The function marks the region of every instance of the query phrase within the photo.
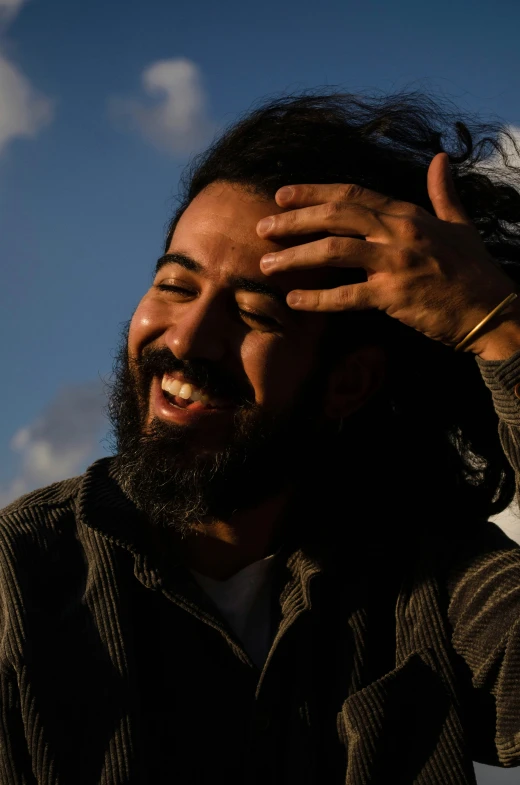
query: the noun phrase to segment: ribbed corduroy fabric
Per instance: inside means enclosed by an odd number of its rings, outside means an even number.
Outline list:
[[[0,531],[0,785],[144,785],[268,784],[329,785],[467,785],[475,782],[472,759],[504,766],[520,765],[520,549],[491,523],[479,521],[460,526],[449,541],[431,534],[412,555],[396,562],[376,543],[364,553],[327,561],[302,548],[286,552],[273,601],[273,645],[261,673],[186,569],[163,558],[144,521],[118,487],[110,458],[95,462],[84,475],[28,494],[2,511]],[[520,353],[504,363],[479,363],[498,410],[503,447],[517,470],[520,465],[520,403],[512,391],[520,376]]]

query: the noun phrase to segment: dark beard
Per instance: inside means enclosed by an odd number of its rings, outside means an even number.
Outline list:
[[[315,463],[326,448],[312,412],[321,411],[321,402],[315,392],[323,386],[323,369],[315,369],[288,410],[276,415],[265,412],[251,401],[252,391],[220,376],[220,371],[206,363],[182,363],[166,349],[148,350],[137,363],[129,364],[125,333],[116,362],[114,383],[111,391],[109,411],[117,447],[116,476],[123,491],[154,525],[174,528],[184,536],[190,531],[190,523],[212,520],[225,520],[237,510],[252,508],[293,484],[305,482],[305,476],[315,473]],[[156,418],[144,429],[151,380],[155,374],[187,369],[193,381],[217,394],[224,393],[236,403],[233,427],[225,448],[212,454],[192,450],[193,428],[164,422]]]

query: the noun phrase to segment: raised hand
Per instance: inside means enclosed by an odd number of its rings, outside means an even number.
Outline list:
[[[446,153],[433,157],[428,173],[427,187],[435,216],[420,207],[393,199],[352,184],[298,185],[281,188],[276,195],[276,203],[287,211],[259,221],[257,232],[262,237],[281,240],[288,245],[288,238],[322,234],[326,237],[263,256],[261,260],[262,271],[266,274],[289,270],[327,266],[364,269],[368,278],[365,282],[343,285],[333,289],[295,290],[288,294],[287,301],[291,308],[308,311],[341,311],[375,308],[434,339],[455,346],[492,310],[514,290],[514,283],[496,264],[487,252],[478,232],[465,213],[455,190]],[[501,359],[496,353],[507,356],[520,347],[520,310],[514,305],[467,348],[487,359]]]

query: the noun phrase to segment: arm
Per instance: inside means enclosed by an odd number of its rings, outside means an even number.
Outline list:
[[[32,763],[23,716],[24,709],[31,714],[34,708],[23,692],[23,686],[27,679],[24,675],[24,667],[19,655],[20,647],[20,626],[23,615],[23,603],[14,577],[15,573],[12,562],[13,544],[6,535],[5,519],[0,516],[0,785],[36,785],[37,781],[32,771]]]
[[[23,726],[18,683],[14,675],[7,672],[0,672],[0,785],[36,785],[36,780],[32,772],[32,768]]]
[[[300,185],[281,190],[276,197],[278,205],[289,210],[261,222],[256,230],[261,236],[282,239],[326,234],[325,238],[292,246],[262,259],[262,269],[267,275],[292,269],[329,267],[364,268],[367,281],[322,290],[290,292],[287,299],[290,307],[310,311],[343,311],[377,309],[434,340],[455,347],[515,288],[512,280],[494,263],[454,192],[445,155],[434,157],[428,173],[428,191],[435,216],[412,205],[396,201],[354,185]],[[475,759],[505,766],[520,765],[520,549],[490,522],[465,526],[463,537],[450,557],[445,576],[449,590],[448,611],[454,649],[460,656],[460,688],[463,692],[464,719]],[[476,356],[500,417],[500,435],[506,456],[520,477],[520,400],[515,397],[514,386],[520,379],[520,298],[502,312],[465,348]]]
[[[520,765],[520,548],[492,523],[481,522],[471,526],[471,535],[464,538],[450,563],[446,581],[449,595],[448,616],[452,631],[451,644],[463,661],[459,687],[462,691],[465,730],[471,745],[472,757],[479,762],[507,767]]]
[[[474,758],[484,763],[506,766],[520,766],[520,549],[495,526],[488,524],[479,524],[461,546],[447,579],[450,600],[448,613],[453,632],[451,643],[470,669],[471,685],[465,696],[465,707]],[[520,380],[520,350],[503,360],[477,360],[485,383],[492,393],[494,406],[499,418],[499,433],[504,452],[516,473],[518,490],[520,471],[520,400],[513,391]],[[494,355],[511,354],[507,346],[502,350],[499,346],[493,349]]]
[[[494,407],[499,418],[499,431],[501,443],[505,454],[516,473],[517,494],[520,487],[520,398],[515,392],[515,387],[520,392],[520,366],[520,349],[505,360],[491,360],[477,359],[482,376],[486,385],[492,393]]]

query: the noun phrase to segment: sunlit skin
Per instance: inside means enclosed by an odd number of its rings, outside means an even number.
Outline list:
[[[325,325],[326,315],[293,311],[284,301],[285,295],[295,287],[314,288],[323,284],[326,271],[296,271],[267,277],[260,269],[259,259],[268,252],[281,250],[286,246],[258,236],[256,228],[259,219],[283,211],[274,201],[264,200],[228,183],[216,183],[207,188],[193,200],[182,216],[175,230],[168,253],[186,256],[201,266],[195,273],[176,261],[165,263],[157,273],[152,286],[142,299],[131,321],[128,344],[129,358],[138,358],[147,347],[168,348],[179,360],[210,360],[231,378],[242,384],[247,381],[254,392],[254,401],[269,411],[280,412],[288,408],[314,365],[316,347]],[[275,524],[287,500],[288,490],[278,498],[269,500],[255,510],[236,513],[231,520],[198,525],[209,537],[193,537],[186,546],[191,566],[215,577],[224,577],[266,554]],[[378,382],[380,373],[370,371],[370,357],[365,365],[358,361],[347,380],[335,373],[330,380],[331,389],[323,416],[340,417],[359,407]],[[232,413],[224,409],[190,419],[195,429],[192,449],[209,450],[223,448],[230,426]],[[279,302],[262,293],[247,291],[235,281],[244,278],[276,287],[282,293]],[[148,403],[148,423],[156,416],[163,419],[159,379],[154,379]],[[176,424],[182,424],[182,411]]]
[[[492,259],[458,197],[446,153],[440,153],[432,159],[425,179],[429,198],[435,215],[413,204],[396,200],[353,183],[303,184],[280,189],[275,196],[276,204],[288,208],[283,215],[274,215],[256,229],[265,238],[282,240],[295,247],[263,257],[261,264],[265,273],[314,268],[363,268],[368,276],[366,282],[339,286],[333,289],[299,290],[290,294],[291,307],[313,312],[361,310],[376,308],[434,340],[456,347],[494,309],[514,291],[516,285]],[[520,349],[520,302],[519,297],[464,346],[466,350],[485,360],[503,360]],[[323,238],[305,243],[294,241],[313,232],[320,232]]]

